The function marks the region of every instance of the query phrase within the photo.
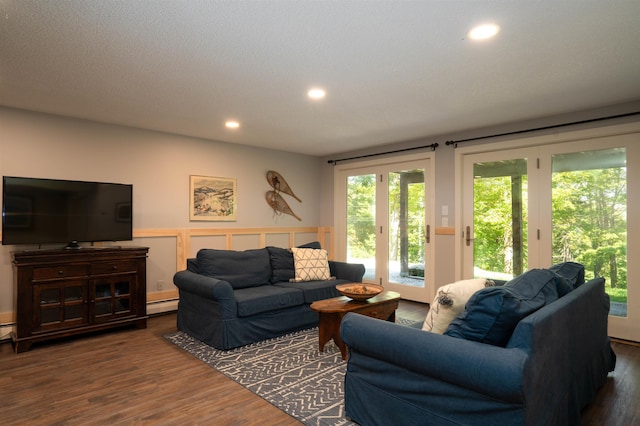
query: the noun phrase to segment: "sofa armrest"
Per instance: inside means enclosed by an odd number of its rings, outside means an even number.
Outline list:
[[[393,365],[399,366],[407,370],[505,401],[519,403],[523,402],[523,391],[524,369],[527,358],[526,353],[518,349],[508,349],[432,333],[418,329],[407,327],[357,314],[349,313],[342,320],[340,333],[343,341],[349,348],[349,360],[360,355],[374,358]]]
[[[351,282],[362,282],[363,277],[365,272],[365,268],[363,264],[350,263],[338,261],[329,260],[330,273],[338,279],[342,279],[347,280]]]
[[[226,317],[235,317],[237,308],[236,299],[231,285],[226,281],[184,270],[177,272],[174,276],[174,283],[181,292],[187,292],[200,297],[216,301],[222,305]]]
[[[531,354],[525,373],[527,379],[523,386],[528,398],[527,404],[532,413],[538,413],[535,417],[545,424],[578,424],[580,420],[580,410],[595,397],[597,389],[605,384],[608,372],[615,368],[615,355],[611,348],[608,333],[609,297],[605,292],[605,280],[601,278],[594,278],[566,295],[536,311],[519,322],[506,348],[518,348]],[[565,401],[563,406],[556,401]],[[540,393],[538,389],[546,389]]]

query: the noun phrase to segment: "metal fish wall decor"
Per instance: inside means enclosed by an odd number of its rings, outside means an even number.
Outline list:
[[[291,196],[301,203],[301,198],[297,197],[282,175],[275,171],[269,170],[266,175],[267,181],[274,190],[267,191],[265,195],[266,200],[270,207],[274,210],[274,214],[278,215],[284,213],[292,216],[301,221],[302,219],[296,215],[285,200],[279,193],[283,193]]]

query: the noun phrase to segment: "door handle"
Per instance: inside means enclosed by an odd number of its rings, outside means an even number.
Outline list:
[[[471,237],[470,226],[467,226],[466,229],[466,235],[465,239],[467,247],[468,246],[470,246],[472,240],[474,240]]]
[[[427,225],[426,228],[426,243],[430,243],[430,225]]]

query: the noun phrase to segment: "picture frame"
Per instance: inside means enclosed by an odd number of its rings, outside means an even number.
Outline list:
[[[237,180],[234,178],[214,177],[197,175],[190,175],[190,221],[237,221]]]

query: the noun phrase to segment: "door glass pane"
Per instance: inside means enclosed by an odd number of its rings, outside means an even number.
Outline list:
[[[61,308],[56,306],[55,308],[42,308],[40,312],[41,317],[40,320],[41,324],[45,324],[54,323],[60,322],[60,318]]]
[[[419,287],[424,287],[425,223],[424,219],[425,205],[424,169],[413,169],[390,172],[388,176],[389,218],[388,228],[389,232],[388,263],[388,282]]]
[[[108,315],[112,314],[111,300],[104,300],[102,301],[97,301],[95,304],[95,315],[98,316],[104,315]]]
[[[115,285],[115,295],[118,296],[124,295],[128,295],[130,291],[129,288],[129,281],[124,281],[120,282],[116,282]]]
[[[610,315],[627,316],[627,220],[626,153],[624,148],[616,148],[603,150],[554,155],[552,166],[552,189],[553,263],[568,261],[574,261],[585,265],[585,280],[598,276],[606,278],[606,289],[611,301]]]
[[[115,307],[115,311],[116,313],[120,313],[129,311],[129,308],[130,302],[129,298],[119,298],[116,300]]]
[[[79,304],[76,304],[72,305],[66,305],[64,308],[64,320],[82,319],[83,313],[83,305]]]
[[[60,288],[50,288],[48,289],[42,289],[40,292],[40,304],[55,304],[60,303]]]
[[[527,237],[528,215],[527,209],[528,191],[527,159],[516,159],[503,161],[474,163],[474,210],[473,227],[474,277],[508,280],[527,270]]]
[[[347,247],[346,253],[348,262],[361,263],[365,265],[365,272],[364,279],[374,280],[376,275],[375,267],[376,223],[375,211],[376,207],[375,199],[376,195],[376,174],[371,174],[356,176],[347,177],[347,223],[346,227],[347,233]]]
[[[102,283],[97,285],[96,286],[96,297],[101,298],[111,297],[111,284],[109,283]]]
[[[75,286],[69,286],[64,288],[64,299],[66,302],[73,301],[77,301],[82,300],[83,294],[83,287],[73,285]]]

